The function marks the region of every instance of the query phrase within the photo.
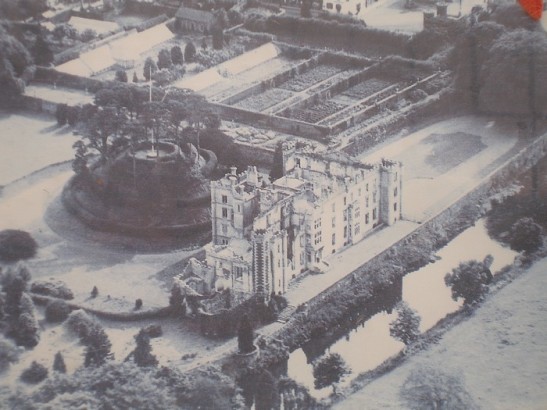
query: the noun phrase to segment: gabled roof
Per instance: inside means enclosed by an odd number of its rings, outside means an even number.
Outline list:
[[[181,6],[178,10],[175,16],[179,18],[190,20],[203,23],[212,23],[215,17],[212,13],[208,11],[204,11]]]

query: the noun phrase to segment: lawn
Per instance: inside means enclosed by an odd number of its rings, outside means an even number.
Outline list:
[[[36,113],[24,113],[0,111],[0,127],[3,131],[0,135],[0,142],[2,146],[0,153],[0,185],[5,185],[28,174],[43,168],[51,164],[69,160],[74,156],[72,145],[77,139],[68,127],[60,129],[53,118]]]

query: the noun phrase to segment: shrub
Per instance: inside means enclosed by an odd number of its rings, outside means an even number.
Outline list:
[[[99,292],[97,286],[94,286],[91,292],[91,296],[92,298],[96,298],[98,296]]]
[[[173,64],[177,64],[182,65],[184,61],[184,58],[182,50],[180,46],[176,45],[171,48],[171,60]]]
[[[15,337],[17,344],[25,347],[30,348],[34,347],[38,344],[39,340],[38,330],[39,330],[37,321],[32,314],[28,313],[22,313],[19,317],[17,321],[17,325],[15,329]]]
[[[48,371],[46,367],[40,364],[35,361],[33,361],[29,368],[25,369],[20,376],[21,380],[27,383],[34,384],[40,383],[42,381],[48,376]]]
[[[159,70],[169,68],[173,63],[172,64],[171,54],[167,49],[163,49],[159,51],[158,57],[157,66]]]
[[[7,339],[0,335],[0,373],[4,372],[11,363],[16,363],[19,357],[19,352],[17,346],[11,341]]]
[[[67,305],[65,301],[61,300],[53,300],[48,303],[45,310],[45,317],[47,322],[54,323],[58,323],[62,322],[66,320],[71,310],[71,308]]]
[[[137,300],[136,298],[135,305],[135,310],[138,310],[142,308],[143,304],[143,303],[142,299],[138,298]]]
[[[451,287],[452,297],[455,301],[459,298],[463,298],[464,304],[469,305],[481,299],[484,294],[488,289],[487,284],[489,280],[488,270],[483,263],[476,261],[469,261],[460,263],[458,267],[452,270],[452,273],[447,273],[444,280],[447,286]]]
[[[30,234],[24,231],[8,229],[6,230],[0,231],[0,262],[12,263],[17,261],[31,258],[36,255],[37,248],[37,244]]]
[[[194,60],[196,53],[196,49],[193,43],[190,40],[185,47],[184,56],[185,61],[190,62],[191,62]]]
[[[61,353],[62,352],[57,352],[54,358],[53,366],[53,370],[60,373],[66,373],[66,365],[64,361],[64,359]]]
[[[163,334],[161,325],[150,325],[146,327],[142,330],[151,338],[155,338],[159,337]]]
[[[70,313],[66,321],[65,320],[65,325],[68,329],[70,331],[79,337],[82,341],[86,339],[90,333],[93,327],[99,326],[97,322],[88,314],[83,310],[79,309]]]
[[[124,71],[126,70],[117,70],[115,74],[115,80],[121,82],[127,83],[128,81],[128,77],[126,72]]]
[[[256,349],[253,342],[254,340],[254,334],[252,326],[247,315],[244,315],[241,321],[240,326],[238,332],[238,344],[239,352],[244,354],[252,352]]]
[[[417,313],[404,302],[400,302],[397,307],[398,317],[390,325],[390,335],[396,339],[400,340],[406,345],[408,345],[415,341],[420,335],[419,325],[421,320]]]
[[[509,236],[509,243],[512,249],[519,251],[523,251],[526,253],[532,253],[541,247],[543,243],[542,231],[542,227],[536,223],[535,223],[533,219],[525,217],[518,220],[512,227]]]
[[[53,297],[66,300],[72,300],[74,297],[73,292],[62,282],[54,282],[36,281],[31,284],[30,291],[37,294]]]

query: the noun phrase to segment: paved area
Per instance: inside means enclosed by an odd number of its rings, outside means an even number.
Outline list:
[[[422,222],[440,212],[472,189],[485,177],[485,173],[492,164],[515,146],[518,140],[516,126],[513,122],[494,120],[485,117],[465,116],[436,123],[413,133],[392,143],[388,143],[371,152],[367,152],[358,157],[365,162],[376,162],[384,158],[402,161],[404,168],[403,174],[404,182],[402,192],[403,215],[405,219]],[[481,147],[473,151],[457,138],[476,137]],[[453,160],[457,149],[461,158]],[[438,139],[435,143],[430,140],[432,135]]]

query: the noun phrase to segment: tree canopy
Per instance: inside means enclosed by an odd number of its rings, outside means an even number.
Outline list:
[[[487,284],[490,280],[489,270],[482,262],[474,261],[461,262],[458,267],[454,268],[451,273],[447,273],[444,279],[447,286],[451,287],[452,298],[457,301],[460,297],[464,300],[464,304],[468,305],[480,300],[488,288]]]
[[[29,233],[24,231],[9,229],[7,230],[0,231],[0,262],[11,263],[31,258],[36,255],[38,245]]]
[[[319,389],[333,385],[332,386],[335,393],[335,384],[342,380],[342,378],[350,372],[345,362],[339,354],[335,353],[331,353],[316,363],[313,368],[314,381],[315,387]]]
[[[395,338],[401,341],[407,346],[416,340],[420,334],[419,328],[421,319],[416,312],[412,309],[404,302],[400,302],[396,308],[398,315],[397,319],[390,324],[390,335]]]
[[[400,395],[410,410],[445,410],[458,409],[475,410],[478,408],[467,391],[461,377],[443,372],[435,367],[423,365],[413,369],[401,388]]]

